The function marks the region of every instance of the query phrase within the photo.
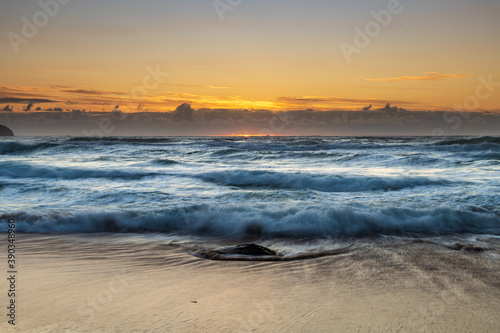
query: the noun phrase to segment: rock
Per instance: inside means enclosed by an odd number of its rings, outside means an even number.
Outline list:
[[[448,248],[459,251],[476,252],[483,252],[486,250],[485,249],[479,246],[471,244],[465,244],[465,245],[458,242],[456,242],[446,247],[450,247]]]
[[[239,245],[231,247],[224,248],[219,251],[220,253],[229,254],[247,255],[252,256],[276,256],[277,254],[276,252],[268,248],[261,246],[253,244],[242,244],[244,245]]]
[[[458,242],[456,242],[449,246],[452,249],[456,250],[460,250],[462,249],[464,245]]]
[[[5,126],[1,125],[0,126],[0,136],[14,136],[14,134],[12,130]]]
[[[293,255],[287,255],[282,253],[278,253],[268,248],[253,244],[244,244],[235,246],[216,249],[200,249],[196,251],[188,252],[192,255],[202,258],[213,260],[224,260],[247,261],[288,261],[310,259],[326,256],[340,255],[348,252],[351,246],[347,246],[346,248],[342,248],[326,251],[307,253],[301,253]]]
[[[486,251],[482,247],[470,244],[466,244],[468,245],[464,245],[462,248],[463,251],[472,252],[482,252]]]

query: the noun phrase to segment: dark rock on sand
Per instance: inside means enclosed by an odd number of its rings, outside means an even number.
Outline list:
[[[268,248],[261,246],[253,244],[242,244],[244,245],[239,245],[231,247],[224,248],[219,251],[220,253],[229,254],[247,255],[252,256],[276,256],[277,254],[276,252]]]
[[[253,244],[244,244],[235,246],[222,248],[218,249],[202,250],[193,251],[189,253],[195,256],[212,260],[226,260],[249,261],[284,261],[301,260],[341,254],[348,252],[349,247],[327,251],[307,253],[301,253],[293,255],[285,255],[265,247]]]
[[[458,242],[457,242],[455,243],[454,243],[449,246],[447,246],[451,249],[459,251],[460,250],[463,248],[463,244],[462,244]]]
[[[471,244],[465,244],[465,245],[458,242],[456,242],[449,246],[449,248],[459,251],[460,250],[470,252],[483,252],[486,250],[485,249],[479,246]]]
[[[14,134],[12,130],[5,126],[1,125],[0,126],[0,136],[14,136]]]
[[[469,244],[465,245],[464,245],[462,249],[463,251],[474,252],[483,252],[485,251],[484,248],[475,245]]]

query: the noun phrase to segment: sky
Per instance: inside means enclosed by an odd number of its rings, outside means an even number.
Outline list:
[[[0,0],[0,110],[9,105],[14,112],[28,108],[30,112],[53,108],[105,111],[120,110],[124,112],[151,111],[171,111],[183,103],[190,103],[194,109],[262,109],[276,111],[311,109],[321,111],[355,111],[371,104],[375,108],[382,108],[387,102],[409,110],[424,111],[459,110],[500,111],[500,67],[498,61],[500,50],[500,0],[383,0],[336,1],[330,0],[146,0],[142,1],[120,0],[28,0],[22,1]]]

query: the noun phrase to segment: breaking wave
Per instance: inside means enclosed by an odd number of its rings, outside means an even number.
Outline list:
[[[286,173],[266,171],[230,170],[232,171],[212,172],[197,175],[197,177],[205,181],[215,183],[221,185],[243,187],[257,187],[281,189],[310,189],[323,192],[350,192],[373,191],[383,190],[384,191],[392,191],[421,186],[446,185],[452,184],[452,182],[442,179],[432,179],[424,177],[415,177],[393,178],[354,176],[328,175],[316,175],[296,173]]]
[[[40,143],[33,143],[29,144],[17,142],[0,142],[0,155],[12,155],[30,153],[36,152],[49,149],[59,145],[55,143],[46,142]]]
[[[131,143],[146,144],[167,143],[179,141],[180,140],[175,138],[161,137],[101,137],[75,137],[65,140],[68,142],[96,142],[103,143],[107,142],[112,143]]]
[[[179,164],[179,162],[169,159],[155,159],[153,162],[153,164],[162,165],[172,165]]]
[[[500,144],[500,137],[499,137],[483,136],[485,137],[471,138],[457,138],[445,140],[438,142],[437,145],[476,145],[484,143],[487,143]]]
[[[40,214],[33,212],[26,212],[3,216],[0,225],[0,232],[5,232],[7,228],[6,218],[16,218],[18,232],[51,233],[88,233],[111,232],[115,233],[132,232],[159,232],[186,235],[211,236],[238,239],[258,238],[263,239],[286,238],[332,238],[346,236],[357,237],[375,235],[437,235],[466,233],[500,235],[500,217],[493,213],[477,212],[453,209],[444,207],[426,210],[405,209],[396,207],[375,210],[363,209],[322,207],[288,208],[273,208],[257,209],[248,205],[228,206],[216,206],[199,205],[168,209],[154,212],[138,211],[130,211],[71,213],[55,212]]]
[[[136,172],[132,172],[120,170],[108,170],[86,169],[63,167],[56,167],[52,166],[48,167],[27,164],[16,162],[0,162],[0,177],[7,177],[13,179],[38,178],[47,179],[65,179],[69,180],[74,179],[97,178],[122,179],[136,180],[159,175],[158,173]]]

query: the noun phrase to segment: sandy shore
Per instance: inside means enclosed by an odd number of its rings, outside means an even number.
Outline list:
[[[20,234],[18,238],[18,266],[15,328],[8,324],[4,314],[0,328],[3,332],[285,332],[500,332],[500,292],[499,257],[496,252],[472,253],[450,250],[436,245],[422,244],[361,246],[345,254],[300,261],[270,262],[212,261],[188,255],[184,247],[169,245],[162,241],[144,236],[45,236]],[[1,302],[5,313],[7,283],[3,283]]]

